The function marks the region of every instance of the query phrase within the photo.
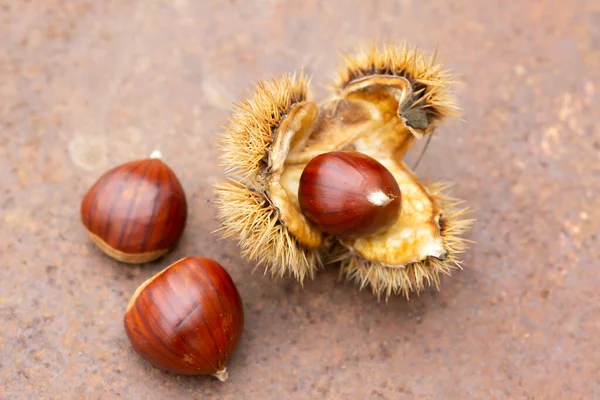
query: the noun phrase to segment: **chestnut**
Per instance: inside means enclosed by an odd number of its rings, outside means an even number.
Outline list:
[[[342,239],[351,239],[380,233],[395,223],[401,213],[401,193],[397,181],[388,169],[376,160],[362,153],[335,151],[316,156],[308,163],[301,174],[298,193],[299,205],[305,217],[322,231]]]
[[[244,322],[243,305],[237,289],[230,276],[223,267],[211,259],[199,257],[187,257],[176,262],[142,284],[135,292],[129,304],[124,317],[125,329],[134,350],[144,359],[159,368],[179,374],[194,375],[210,374],[223,381],[227,379],[226,363],[239,342]]]
[[[93,242],[108,255],[122,262],[129,263],[143,263],[152,261],[164,255],[172,249],[182,236],[187,216],[187,202],[182,186],[173,171],[160,158],[150,158],[126,163],[118,166],[103,174],[85,195],[81,204],[81,218],[84,226]]]

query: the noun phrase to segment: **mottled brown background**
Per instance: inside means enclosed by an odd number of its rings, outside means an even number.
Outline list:
[[[598,259],[600,218],[600,2],[595,0],[499,1],[455,0],[344,1],[102,0],[2,0],[0,10],[0,398],[127,399],[217,398],[222,399],[600,399],[600,263]],[[456,89],[467,121],[443,124],[418,172],[425,178],[456,181],[455,194],[469,202],[478,221],[469,235],[477,243],[465,256],[465,270],[446,280],[440,292],[432,290],[409,301],[396,297],[385,305],[348,283],[338,283],[336,269],[324,271],[302,289],[293,280],[269,281],[241,260],[235,243],[218,241],[209,233],[217,227],[211,187],[221,174],[214,137],[227,120],[231,103],[239,101],[254,81],[303,67],[312,75],[318,96],[336,68],[338,52],[379,39],[405,39],[430,51],[439,46],[439,59],[459,75]],[[142,281],[184,254],[214,257],[228,267],[245,301],[247,321],[242,342],[230,364],[230,381],[224,384],[209,378],[179,377],[152,368],[130,350],[121,321],[128,298]],[[90,244],[78,219],[80,197],[105,168],[148,154],[157,147],[185,185],[191,207],[188,227],[181,246],[164,260],[143,268],[129,268],[105,258]]]

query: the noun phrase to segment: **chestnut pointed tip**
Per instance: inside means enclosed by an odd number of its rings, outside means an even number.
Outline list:
[[[154,149],[150,155],[150,158],[153,159],[162,159],[162,155],[160,151],[161,150],[156,149],[155,150]]]
[[[218,371],[215,374],[211,375],[215,377],[218,379],[222,382],[223,382],[227,381],[228,377],[228,373],[226,367],[224,367],[224,368]]]
[[[381,190],[377,190],[372,192],[367,195],[367,200],[375,206],[384,207],[391,203],[394,199],[393,197],[389,196]]]

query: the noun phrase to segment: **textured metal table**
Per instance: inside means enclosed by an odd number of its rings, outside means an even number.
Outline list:
[[[600,2],[592,0],[458,1],[224,1],[158,0],[116,1],[4,0],[0,10],[0,398],[123,399],[409,399],[600,398],[600,262],[598,257],[600,220]],[[336,268],[327,269],[302,288],[292,280],[272,281],[241,260],[236,243],[216,240],[211,233],[217,227],[211,187],[222,173],[214,140],[230,114],[231,103],[240,100],[256,80],[305,67],[320,95],[338,63],[337,53],[377,39],[405,39],[429,51],[439,47],[438,58],[458,75],[456,89],[466,120],[442,125],[418,171],[423,178],[455,181],[454,193],[473,207],[477,221],[469,235],[476,243],[465,256],[465,269],[444,282],[441,291],[430,290],[419,297],[378,303],[369,292],[338,281]],[[151,367],[131,351],[121,322],[129,296],[141,282],[184,254],[214,257],[229,269],[246,303],[246,326],[242,341],[229,365],[230,380],[224,384],[211,378],[174,376]],[[106,167],[147,155],[157,147],[178,174],[188,194],[190,216],[183,242],[166,259],[142,268],[125,267],[104,257],[90,244],[79,221],[79,202],[88,187]]]

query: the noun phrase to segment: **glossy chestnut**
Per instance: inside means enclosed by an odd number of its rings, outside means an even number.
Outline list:
[[[130,302],[124,317],[124,327],[134,350],[146,360],[159,368],[176,373],[190,375],[213,375],[223,381],[227,379],[226,363],[238,344],[242,333],[244,321],[243,305],[237,289],[229,275],[222,266],[210,259],[199,257],[187,257],[176,262],[144,283],[137,289]]]
[[[92,241],[109,256],[126,263],[142,263],[154,260],[164,255],[177,244],[184,230],[187,214],[187,203],[183,189],[174,172],[160,158],[150,158],[122,164],[104,173],[85,195],[81,204],[81,219]]]
[[[336,151],[319,155],[312,159],[305,167],[300,179],[298,194],[300,208],[308,220],[324,232],[343,239],[351,239],[376,234],[390,227],[399,217],[401,210],[401,193],[397,181],[388,169],[376,160],[364,154],[356,152],[340,152]]]

